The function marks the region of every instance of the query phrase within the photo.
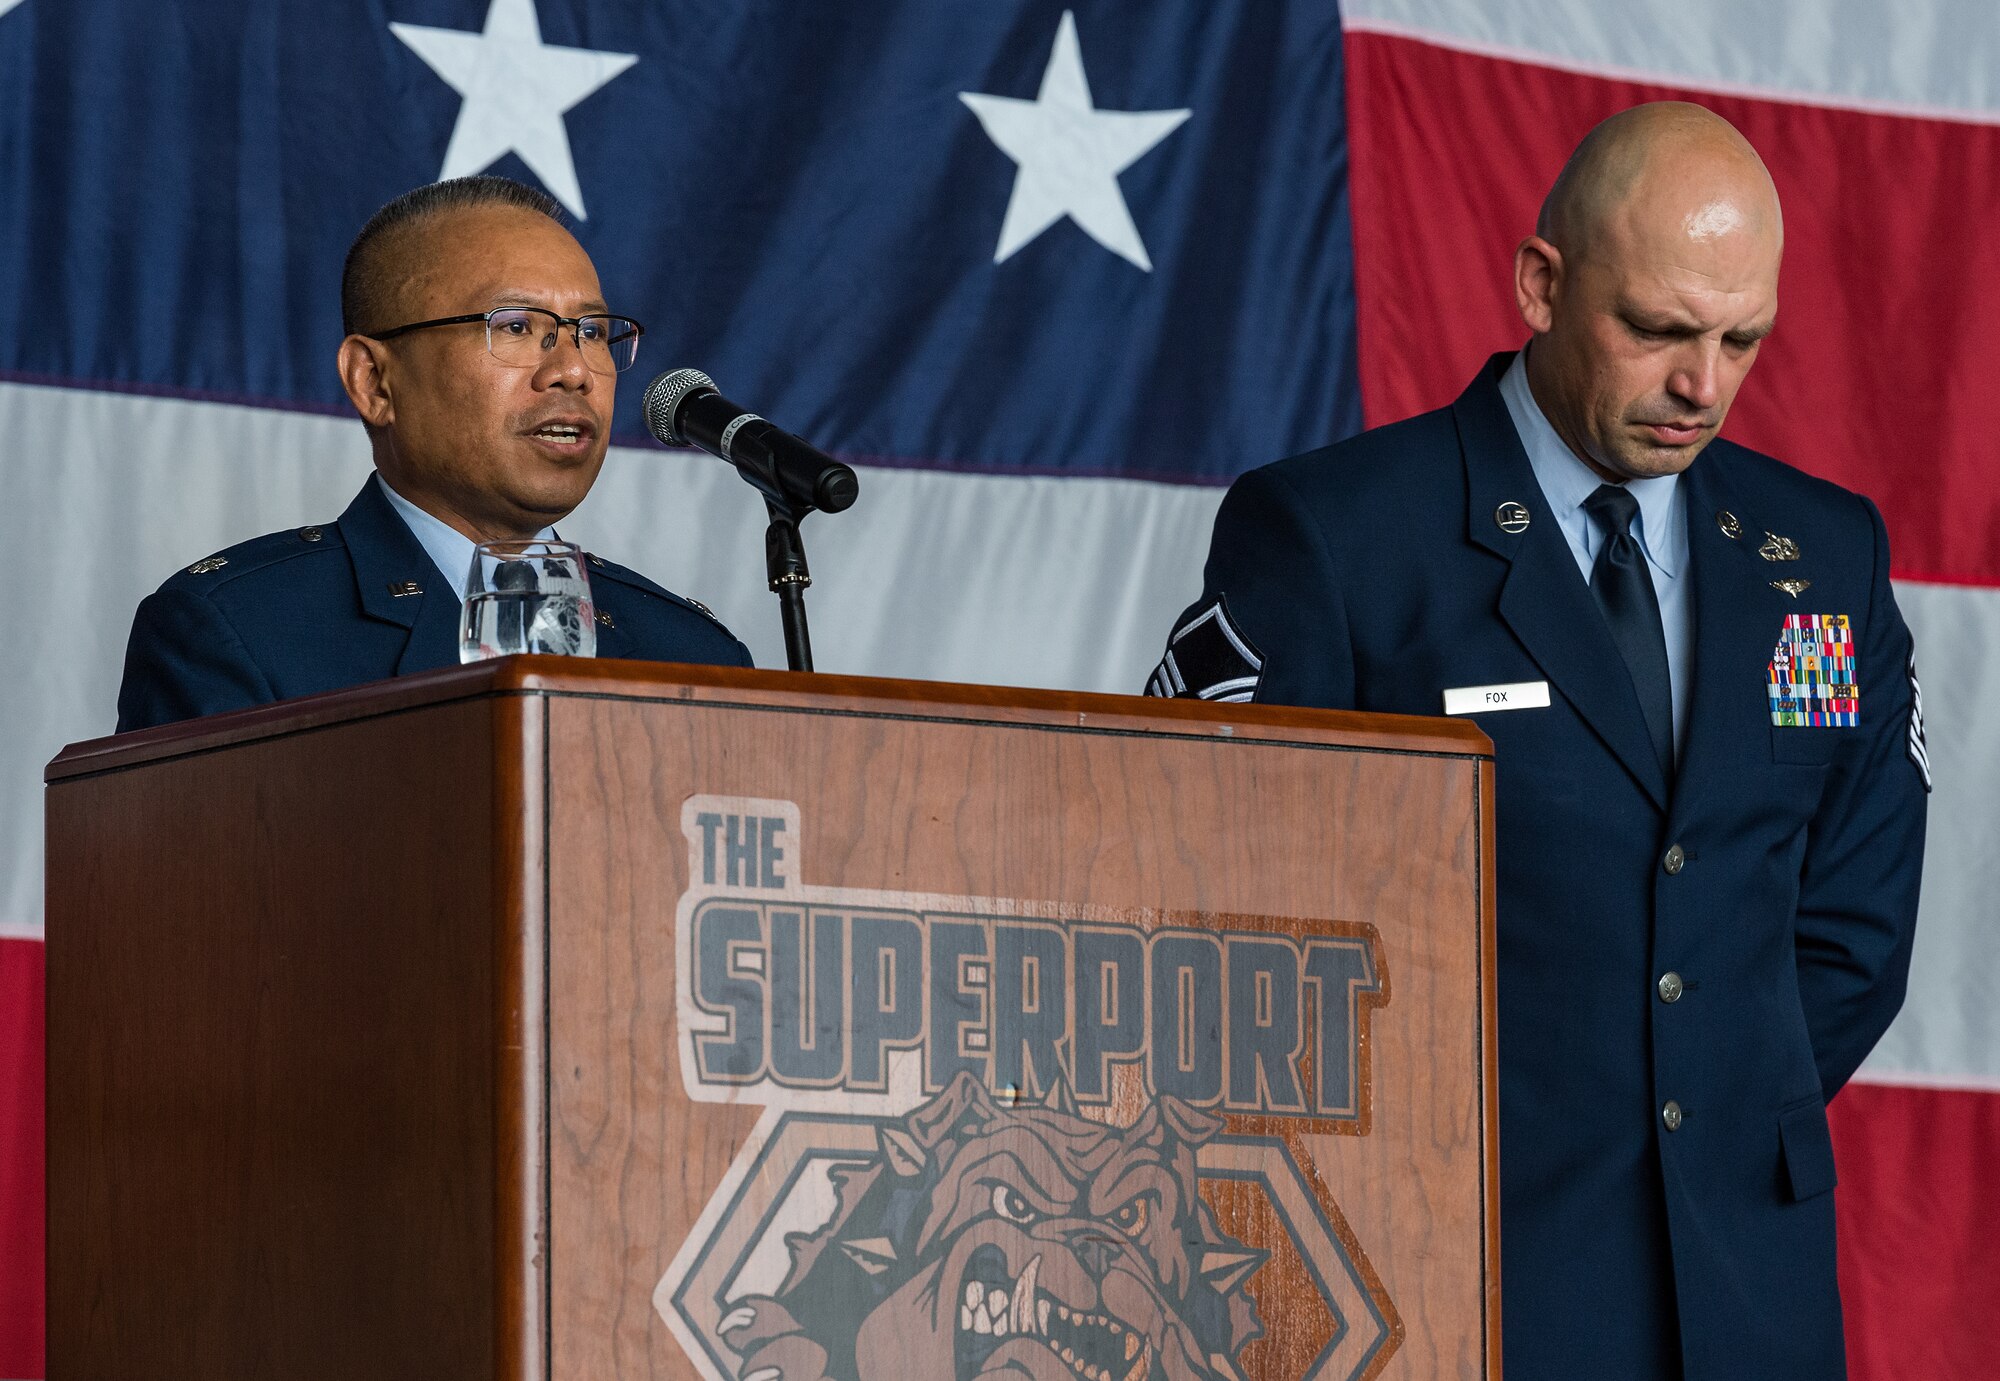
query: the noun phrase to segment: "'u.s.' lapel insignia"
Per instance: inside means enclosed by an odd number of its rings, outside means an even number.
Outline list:
[[[1793,614],[1787,615],[1767,670],[1767,691],[1772,721],[1777,726],[1822,727],[1856,726],[1859,722],[1859,689],[1856,682],[1854,638],[1848,615]]]
[[[1719,510],[1716,516],[1717,523],[1720,530],[1725,536],[1733,540],[1739,538],[1742,530],[1739,520],[1730,510]]]
[[[1770,582],[1771,587],[1785,593],[1794,598],[1811,586],[1812,581],[1800,579],[1784,579]]]
[[[1798,560],[1802,556],[1801,548],[1793,539],[1767,531],[1765,535],[1765,540],[1758,549],[1758,555],[1769,562],[1784,562]]]

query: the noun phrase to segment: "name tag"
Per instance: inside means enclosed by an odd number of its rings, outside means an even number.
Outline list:
[[[1444,712],[1447,716],[1532,708],[1546,708],[1551,704],[1548,683],[1543,681],[1445,689],[1443,694]]]

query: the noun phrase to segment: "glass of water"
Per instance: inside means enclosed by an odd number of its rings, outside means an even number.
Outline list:
[[[523,653],[594,657],[596,650],[596,617],[582,551],[572,543],[532,540],[477,544],[465,588],[460,644],[461,663]]]

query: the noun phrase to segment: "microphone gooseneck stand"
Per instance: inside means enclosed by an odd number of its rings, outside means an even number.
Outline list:
[[[840,512],[853,505],[859,489],[852,470],[815,451],[809,455],[824,466],[808,490],[806,481],[796,474],[787,475],[766,435],[754,431],[732,450],[727,430],[716,446],[764,498],[770,521],[764,538],[769,588],[779,599],[789,670],[805,672],[814,671],[805,604],[805,590],[812,583],[799,525],[813,512]],[[770,425],[753,416],[752,420],[766,428]]]
[[[850,468],[756,414],[721,397],[710,378],[697,369],[678,369],[659,374],[647,388],[642,405],[650,431],[667,446],[691,445],[727,461],[764,497],[770,519],[765,542],[769,588],[779,597],[788,664],[793,672],[814,670],[803,593],[811,582],[799,525],[814,511],[838,513],[852,506],[858,497],[858,480]]]
[[[804,594],[811,581],[799,525],[810,508],[796,514],[790,506],[765,495],[771,520],[764,537],[769,588],[778,596],[789,668],[794,671],[814,671]]]

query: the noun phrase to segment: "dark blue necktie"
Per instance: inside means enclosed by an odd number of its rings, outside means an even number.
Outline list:
[[[1655,752],[1668,782],[1674,775],[1671,679],[1658,598],[1640,544],[1631,532],[1631,524],[1638,511],[1638,501],[1622,486],[1604,484],[1584,500],[1583,508],[1607,535],[1591,574],[1590,588],[1630,674]]]

